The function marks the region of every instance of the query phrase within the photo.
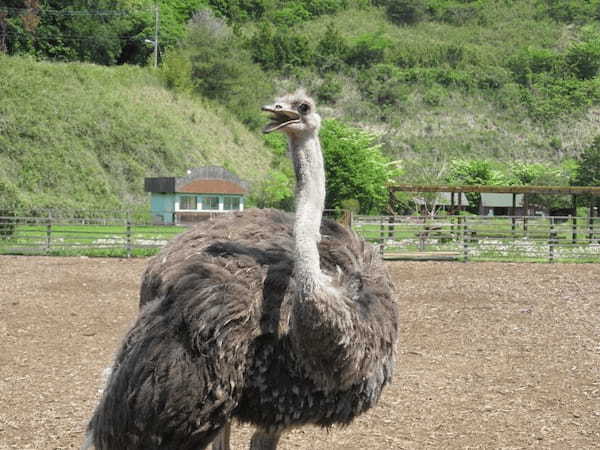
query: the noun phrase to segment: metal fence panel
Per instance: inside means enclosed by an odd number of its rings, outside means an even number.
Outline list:
[[[363,238],[381,245],[384,257],[402,259],[451,259],[480,261],[491,260],[526,261],[547,261],[600,262],[600,217],[572,217],[452,216],[357,216],[354,219],[354,228]]]

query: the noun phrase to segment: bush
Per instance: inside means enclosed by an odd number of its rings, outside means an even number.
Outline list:
[[[551,121],[578,110],[582,110],[600,99],[600,83],[596,80],[588,80],[564,79],[553,77],[547,74],[543,74],[535,78],[532,89],[526,91],[523,100],[527,107],[531,116],[535,119],[541,121]]]
[[[227,18],[231,22],[244,22],[253,19],[258,19],[262,17],[265,12],[273,6],[271,0],[209,0],[208,4],[222,16]]]
[[[168,83],[185,85],[184,81],[176,76],[185,77],[175,69],[189,70],[194,89],[207,98],[215,100],[225,105],[243,122],[251,128],[256,129],[264,122],[256,113],[256,105],[272,94],[272,87],[266,74],[252,61],[250,53],[243,48],[238,38],[224,22],[209,13],[203,17],[195,16],[196,20],[191,23],[185,40],[173,59],[167,58],[168,66],[163,72]],[[187,67],[184,61],[178,60],[187,56],[191,67]],[[169,65],[176,65],[172,72]]]
[[[445,89],[438,85],[435,85],[430,88],[424,93],[423,98],[423,102],[427,105],[435,107],[440,106],[446,97],[447,99],[448,93]]]
[[[327,26],[325,32],[317,45],[315,52],[315,63],[319,71],[322,73],[330,71],[340,71],[344,65],[344,61],[348,56],[350,49],[349,45],[331,21]]]
[[[540,9],[542,13],[547,15],[557,21],[569,23],[585,23],[592,17],[597,16],[598,12],[599,2],[596,0],[587,0],[583,1],[579,0],[542,0]]]
[[[290,27],[306,21],[311,18],[311,14],[302,4],[294,3],[284,7],[275,9],[269,12],[267,17],[275,24],[279,26],[285,26]]]
[[[426,7],[423,0],[388,0],[385,4],[385,10],[387,16],[391,22],[400,25],[404,24],[409,25],[415,24],[422,21],[426,18]]]
[[[600,186],[600,136],[598,136],[593,140],[592,144],[583,151],[578,160],[578,165],[574,179],[574,183],[572,184],[583,186]]]
[[[374,136],[355,128],[349,127],[336,120],[325,120],[321,132],[321,139],[323,146],[327,184],[326,207],[330,209],[342,208],[345,201],[351,199],[358,202],[361,214],[380,213],[388,202],[387,184],[394,174],[396,170],[387,165],[387,161],[374,141]]]
[[[314,54],[308,38],[303,34],[298,33],[285,28],[277,28],[267,23],[263,23],[259,30],[251,37],[248,43],[248,47],[253,57],[254,61],[260,64],[264,69],[282,71],[288,66],[292,66],[303,67],[311,65],[314,59]]]
[[[322,83],[317,89],[317,96],[320,101],[327,103],[334,104],[342,93],[342,83],[336,78],[330,75],[325,77]]]
[[[364,68],[384,62],[386,50],[391,47],[392,43],[381,31],[376,33],[370,33],[360,36],[351,44],[346,61],[349,64],[360,68]]]
[[[483,4],[478,1],[472,2],[457,3],[453,2],[449,4],[445,3],[434,3],[430,8],[433,19],[450,24],[458,26],[462,26],[474,22],[480,23],[485,20],[482,11]]]
[[[578,78],[582,80],[586,80],[594,78],[598,74],[600,67],[600,38],[589,42],[577,43],[569,48],[565,57],[566,63],[571,72]]]
[[[374,103],[381,106],[392,105],[397,105],[405,101],[408,95],[410,88],[406,85],[405,81],[402,77],[402,71],[390,64],[379,64],[361,74],[359,80],[359,86],[363,95]]]
[[[348,0],[304,0],[302,3],[307,10],[314,16],[318,16],[328,14],[332,14],[342,10],[348,6]]]
[[[508,68],[512,71],[515,81],[524,86],[531,86],[533,78],[535,74],[560,72],[564,63],[562,56],[557,54],[553,50],[538,48],[526,48],[508,60]]]

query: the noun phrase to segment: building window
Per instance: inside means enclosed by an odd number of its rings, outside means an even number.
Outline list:
[[[179,209],[182,210],[196,210],[197,208],[197,198],[194,196],[183,196],[181,197],[180,198],[180,202]]]
[[[224,210],[240,210],[240,198],[238,197],[224,197]]]
[[[217,196],[204,196],[202,202],[202,209],[205,210],[219,210],[219,197]]]

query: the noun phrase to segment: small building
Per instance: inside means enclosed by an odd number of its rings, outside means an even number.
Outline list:
[[[208,166],[189,170],[186,176],[180,177],[159,177],[145,178],[144,189],[151,194],[151,211],[156,223],[167,224],[177,224],[198,222],[212,217],[216,214],[244,210],[244,197],[248,189],[248,184],[221,166]]]
[[[480,215],[495,216],[522,216],[545,215],[549,212],[546,209],[530,204],[526,206],[524,204],[524,194],[498,193],[481,193]]]

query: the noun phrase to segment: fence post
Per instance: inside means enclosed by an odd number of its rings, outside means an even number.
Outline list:
[[[467,262],[468,261],[469,253],[469,233],[466,215],[462,220],[463,220],[463,255],[464,257],[463,262]]]
[[[555,257],[555,246],[557,239],[557,237],[555,227],[555,222],[554,217],[550,217],[550,221],[549,242],[548,240],[549,248],[549,262],[553,264]]]
[[[129,216],[128,214],[126,225],[126,242],[127,258],[131,258],[132,248],[132,230],[131,221]]]
[[[384,216],[380,216],[380,227],[379,240],[381,245],[383,246],[385,241],[385,233],[384,220]]]
[[[593,242],[594,228],[594,223],[593,208],[590,208],[590,210],[588,222],[588,240],[590,244]]]
[[[395,220],[395,216],[392,215],[388,217],[388,237],[389,239],[393,239],[394,238],[395,226],[394,227]]]
[[[577,217],[575,216],[571,216],[572,228],[572,243],[575,244],[577,243]]]
[[[51,243],[52,223],[52,215],[50,210],[48,213],[48,216],[46,230],[46,248],[45,250],[46,254],[49,254],[51,249]]]

